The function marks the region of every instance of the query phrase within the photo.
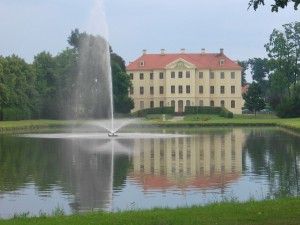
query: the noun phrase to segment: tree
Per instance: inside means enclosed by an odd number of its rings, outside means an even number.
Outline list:
[[[247,92],[242,95],[244,100],[245,100],[245,108],[246,106],[249,110],[254,111],[256,117],[256,112],[264,108],[265,106],[265,102],[263,98],[262,97],[262,92],[261,87],[258,83],[254,82],[252,82],[252,83],[248,89]]]
[[[35,70],[36,78],[36,89],[39,97],[38,99],[37,118],[46,118],[53,119],[57,117],[54,112],[56,108],[53,103],[56,102],[55,94],[57,90],[56,86],[57,84],[57,79],[55,71],[56,67],[55,60],[50,53],[44,51],[40,53],[34,57],[33,68]]]
[[[300,5],[300,0],[274,0],[274,4],[271,4],[271,11],[274,12],[278,12],[279,8],[286,8],[289,3],[293,3],[294,5],[294,9],[297,10],[298,8],[299,3]],[[265,0],[250,0],[248,4],[249,5],[248,10],[251,7],[253,7],[255,11],[260,5],[265,5]]]
[[[291,98],[291,91],[290,93],[289,88],[292,84],[295,89],[297,81],[299,77],[300,69],[300,22],[295,22],[283,25],[284,31],[282,32],[278,30],[274,29],[270,36],[269,43],[266,44],[265,47],[269,57],[270,57],[270,65],[273,75],[276,71],[276,73],[280,73],[284,75],[288,80],[286,89],[287,89],[289,94],[289,98]]]
[[[131,87],[131,83],[129,75],[122,71],[120,67],[117,62],[112,61],[112,65],[113,83],[113,89],[114,107],[116,112],[123,113],[129,113],[132,108],[134,108],[134,102],[132,98],[128,97],[128,88]]]
[[[268,78],[269,71],[268,60],[269,59],[263,58],[265,59],[259,58],[252,58],[254,59],[249,59],[248,61],[251,71],[252,78],[255,82],[256,81],[261,84],[262,82]]]
[[[262,90],[262,94],[264,98],[268,99],[269,94],[270,90],[270,83],[268,79],[270,70],[269,69],[269,63],[268,59],[264,58],[252,58],[254,59],[249,59],[248,61],[250,69],[250,72],[252,76],[253,81],[255,81],[259,84],[260,84]]]
[[[243,68],[242,71],[242,76],[241,83],[242,87],[246,85],[247,83],[246,78],[246,74],[245,72],[248,68],[248,62],[246,61],[238,61],[238,64]]]

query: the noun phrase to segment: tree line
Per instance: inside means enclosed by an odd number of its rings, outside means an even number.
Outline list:
[[[282,30],[274,29],[270,36],[269,41],[265,46],[269,58],[256,58],[250,59],[244,63],[245,67],[250,68],[253,81],[246,94],[243,95],[245,101],[245,106],[251,110],[257,111],[265,107],[265,103],[275,110],[279,117],[300,117],[300,86],[299,82],[300,68],[300,22],[293,22],[284,25]]]
[[[133,100],[128,97],[128,89],[131,85],[130,78],[126,73],[124,60],[109,47],[110,62],[104,62],[105,53],[102,49],[108,46],[105,39],[99,36],[95,36],[84,33],[80,33],[78,29],[74,29],[68,39],[69,46],[54,57],[49,52],[43,51],[35,56],[32,64],[26,63],[25,60],[16,55],[5,57],[0,56],[0,120],[39,119],[74,119],[84,117],[96,117],[97,113],[101,108],[108,107],[97,104],[97,100],[92,103],[91,99],[101,96],[101,88],[108,88],[106,84],[101,86],[102,78],[104,71],[104,63],[108,63],[112,74],[114,107],[115,112],[125,113],[129,112],[134,106]],[[91,82],[85,84],[90,86],[85,89],[79,88],[83,82]],[[85,65],[84,75],[82,68],[83,59],[89,64]],[[82,47],[87,44],[88,49]],[[82,99],[79,105],[78,99]],[[75,94],[80,89],[80,93]],[[89,106],[92,111],[88,110]],[[98,85],[100,89],[96,89]]]

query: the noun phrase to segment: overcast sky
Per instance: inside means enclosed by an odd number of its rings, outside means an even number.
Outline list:
[[[248,9],[248,0],[153,0],[149,1],[139,0],[92,0],[0,0],[0,55],[5,56],[16,54],[31,63],[35,55],[45,50],[55,56],[68,46],[67,39],[73,29],[79,28],[81,32],[85,31],[89,33],[100,34],[108,39],[114,51],[122,57],[127,63],[136,59],[141,55],[144,48],[149,53],[159,53],[161,48],[165,49],[166,53],[178,53],[182,47],[188,52],[195,53],[200,52],[202,47],[208,52],[219,52],[219,48],[224,48],[225,55],[234,60],[245,60],[256,57],[267,57],[264,46],[267,42],[274,28],[281,29],[283,24],[293,22],[300,18],[300,10],[294,11],[292,6],[282,10],[278,13],[271,13],[270,5],[273,0],[266,0],[267,5],[256,10]]]

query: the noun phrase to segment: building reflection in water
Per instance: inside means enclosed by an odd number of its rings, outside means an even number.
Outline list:
[[[213,134],[205,133],[190,136],[167,139],[135,139],[133,159],[134,167],[131,177],[134,181],[143,186],[144,190],[165,190],[169,188],[174,188],[182,190],[193,188],[207,189],[216,188],[224,189],[228,183],[233,182],[239,178],[242,172],[242,150],[245,137],[241,129],[234,129],[234,130],[217,134],[214,132]]]
[[[114,170],[122,171],[130,167],[125,165],[121,166],[113,163],[121,157],[127,157],[127,163],[132,163],[133,165],[124,178],[133,181],[135,185],[142,186],[145,192],[150,191],[154,191],[179,190],[184,192],[193,189],[220,189],[222,193],[228,184],[234,182],[239,178],[242,172],[242,150],[245,137],[243,132],[239,129],[225,131],[187,135],[173,136],[165,138],[142,138],[103,140],[78,140],[72,142],[72,147],[62,147],[65,149],[70,149],[64,157],[64,170],[68,178],[67,182],[75,195],[75,201],[69,205],[76,211],[82,211],[99,209],[108,210],[112,209],[114,191],[121,191],[123,187],[115,186],[114,181],[119,174]],[[126,184],[125,180],[121,183]]]

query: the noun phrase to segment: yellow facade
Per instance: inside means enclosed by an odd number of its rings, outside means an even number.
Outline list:
[[[134,112],[146,108],[165,106],[175,106],[175,112],[184,112],[185,106],[221,106],[226,108],[235,114],[241,114],[242,104],[243,104],[241,92],[241,69],[238,65],[231,68],[219,66],[219,65],[214,68],[211,65],[201,68],[188,60],[187,57],[179,57],[183,55],[178,53],[178,57],[173,61],[164,66],[164,68],[152,68],[147,67],[147,57],[144,62],[142,56],[139,60],[139,66],[133,69],[129,65],[127,68],[127,73],[130,74],[132,85],[130,92],[130,97],[134,98],[135,108],[131,111]],[[220,65],[230,60],[224,56],[225,59],[219,61]]]

